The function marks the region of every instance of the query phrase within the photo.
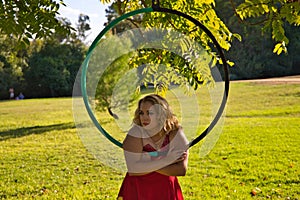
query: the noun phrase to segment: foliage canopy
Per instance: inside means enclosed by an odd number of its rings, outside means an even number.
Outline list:
[[[62,23],[65,21],[58,20],[57,16],[60,5],[65,5],[62,0],[58,2],[53,0],[41,0],[37,1],[25,0],[20,1],[10,0],[1,0],[0,11],[0,19],[1,23],[0,28],[0,34],[13,36],[19,39],[17,45],[21,48],[23,48],[30,43],[30,39],[47,38],[55,33],[64,34],[69,34],[72,29],[69,23]]]

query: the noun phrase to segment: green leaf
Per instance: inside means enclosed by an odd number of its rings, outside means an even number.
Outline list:
[[[242,39],[242,36],[236,33],[234,33],[233,36],[239,40],[241,43]]]
[[[234,62],[228,61],[227,60],[227,64],[231,67],[234,66]]]
[[[277,43],[279,44],[276,44],[273,50],[273,53],[279,52],[278,51],[281,46],[281,43]]]
[[[276,44],[273,50],[273,53],[277,53],[275,54],[279,55],[283,52],[287,53],[287,49],[285,43],[286,42],[283,42]]]

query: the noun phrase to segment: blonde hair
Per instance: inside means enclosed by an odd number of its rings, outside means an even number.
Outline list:
[[[177,118],[173,113],[166,99],[156,94],[150,94],[139,100],[137,109],[135,111],[133,122],[137,125],[141,126],[140,116],[139,116],[141,104],[145,102],[149,102],[153,105],[159,105],[160,109],[156,108],[159,115],[159,121],[161,124],[163,128],[162,128],[165,133],[167,133],[174,130],[178,130],[180,127],[180,125]]]

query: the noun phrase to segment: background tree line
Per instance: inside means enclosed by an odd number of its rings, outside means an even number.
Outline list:
[[[63,1],[19,1],[5,0],[0,7],[0,19],[2,23],[0,27],[0,99],[7,99],[9,88],[14,87],[16,96],[21,91],[27,98],[71,96],[73,84],[78,70],[84,58],[88,46],[83,42],[89,29],[88,16],[84,15],[79,16],[78,23],[74,29],[68,20],[58,18],[57,14],[60,6],[64,6]],[[299,1],[285,0],[270,1],[264,0],[244,1],[240,0],[233,1],[209,0],[162,1],[163,6],[181,10],[195,17],[211,29],[214,34],[219,34],[220,42],[228,59],[236,64],[230,68],[231,79],[244,79],[261,78],[300,74],[300,59],[298,55],[300,51],[300,34],[299,27],[300,21],[299,12],[300,8]],[[151,1],[117,1],[101,0],[105,3],[111,3],[107,11],[107,22],[129,11],[142,7],[147,7],[151,6]],[[131,22],[125,21],[114,28],[113,33],[117,33],[142,23],[143,19],[138,18]],[[167,23],[162,19],[153,23]],[[152,25],[148,22],[144,22],[147,27]],[[204,16],[210,20],[205,20]],[[208,14],[207,10],[212,11]],[[242,40],[238,41],[240,36]]]
[[[71,96],[73,86],[77,72],[84,58],[87,47],[84,41],[86,38],[86,32],[90,29],[88,16],[83,14],[79,14],[77,24],[73,27],[68,19],[57,17],[59,6],[64,5],[63,2],[49,1],[2,1],[0,8],[1,13],[0,18],[1,22],[7,22],[1,24],[0,29],[0,99],[8,99],[10,87],[14,89],[16,99],[21,92],[27,98],[57,97],[66,96]]]

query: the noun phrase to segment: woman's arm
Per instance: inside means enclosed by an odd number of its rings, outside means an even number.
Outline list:
[[[169,165],[158,170],[156,171],[158,172],[165,175],[172,176],[185,176],[187,170],[188,162],[188,150],[186,150],[175,162]],[[176,132],[172,132],[174,133],[170,134],[170,139],[172,139],[175,137],[182,141],[179,143],[177,148],[182,149],[186,148],[186,144],[188,144],[188,141],[185,136],[182,128],[181,128]]]
[[[152,172],[160,169],[163,174],[168,172],[162,169],[166,167],[172,171],[172,174],[175,173],[175,169],[178,169],[178,173],[180,166],[184,171],[184,166],[187,166],[187,156],[186,152],[188,147],[188,142],[183,133],[181,129],[176,132],[170,136],[169,150],[167,155],[161,159],[155,160],[151,160],[151,156],[147,152],[143,152],[143,148],[142,135],[138,133],[140,130],[134,126],[128,133],[123,143],[123,147],[127,168],[129,173],[136,174],[143,174]],[[183,170],[182,172],[177,174],[183,174]]]
[[[127,135],[123,143],[123,146],[124,152],[127,168],[129,173],[134,174],[143,174],[152,172],[165,167],[173,163],[182,155],[183,151],[169,151],[167,155],[167,156],[157,160],[151,160],[151,156],[146,152],[142,152],[142,140],[141,138],[137,138],[130,135]]]
[[[185,153],[177,160],[173,163],[169,165],[158,170],[156,171],[159,173],[169,176],[185,176],[186,174],[188,163],[188,150],[187,152],[183,152]]]

